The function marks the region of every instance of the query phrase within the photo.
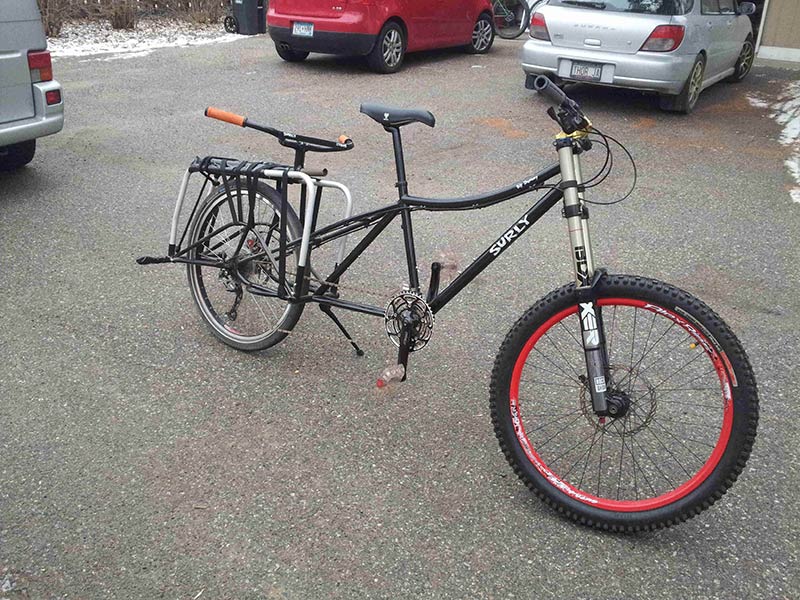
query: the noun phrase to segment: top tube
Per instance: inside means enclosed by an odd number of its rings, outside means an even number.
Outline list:
[[[560,168],[559,163],[555,163],[532,177],[520,181],[503,188],[488,193],[449,199],[443,198],[427,198],[407,195],[401,196],[400,203],[407,205],[433,211],[467,210],[482,208],[519,196],[541,187],[543,183],[560,174]]]

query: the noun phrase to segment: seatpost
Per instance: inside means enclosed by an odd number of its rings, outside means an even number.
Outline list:
[[[408,194],[408,185],[406,177],[402,144],[399,127],[386,127],[385,129],[390,132],[392,136],[397,176],[397,181],[396,185],[400,198]]]

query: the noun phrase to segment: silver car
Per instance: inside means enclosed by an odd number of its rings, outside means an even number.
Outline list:
[[[63,102],[61,85],[54,80],[51,61],[36,0],[0,0],[1,7],[0,12],[0,171],[16,169],[30,162],[34,156],[37,138],[59,132],[63,126]]]
[[[688,113],[692,111],[702,90],[721,80],[740,81],[750,72],[754,57],[754,42],[749,15],[755,11],[754,3],[731,0],[550,0],[539,6],[531,19],[530,38],[525,44],[522,54],[522,66],[527,75],[545,74],[558,83],[573,81],[659,92],[661,109]]]

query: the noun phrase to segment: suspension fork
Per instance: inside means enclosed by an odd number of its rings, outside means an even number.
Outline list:
[[[586,383],[591,394],[593,409],[598,416],[608,415],[607,388],[609,377],[609,368],[601,309],[597,304],[594,289],[604,272],[600,269],[596,271],[588,224],[588,212],[584,204],[583,180],[581,170],[579,137],[573,136],[567,137],[559,137],[555,144],[558,151],[562,180],[564,215],[567,221],[570,241],[571,255],[573,259],[581,334],[588,379]]]

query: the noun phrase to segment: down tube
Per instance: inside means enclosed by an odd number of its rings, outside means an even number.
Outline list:
[[[499,239],[486,250],[442,291],[430,303],[431,310],[436,313],[441,309],[451,300],[467,285],[499,256],[509,248],[513,243],[556,204],[563,196],[561,189],[552,189],[542,197]],[[498,242],[503,242],[502,247],[497,248]],[[511,238],[512,231],[515,235]]]

